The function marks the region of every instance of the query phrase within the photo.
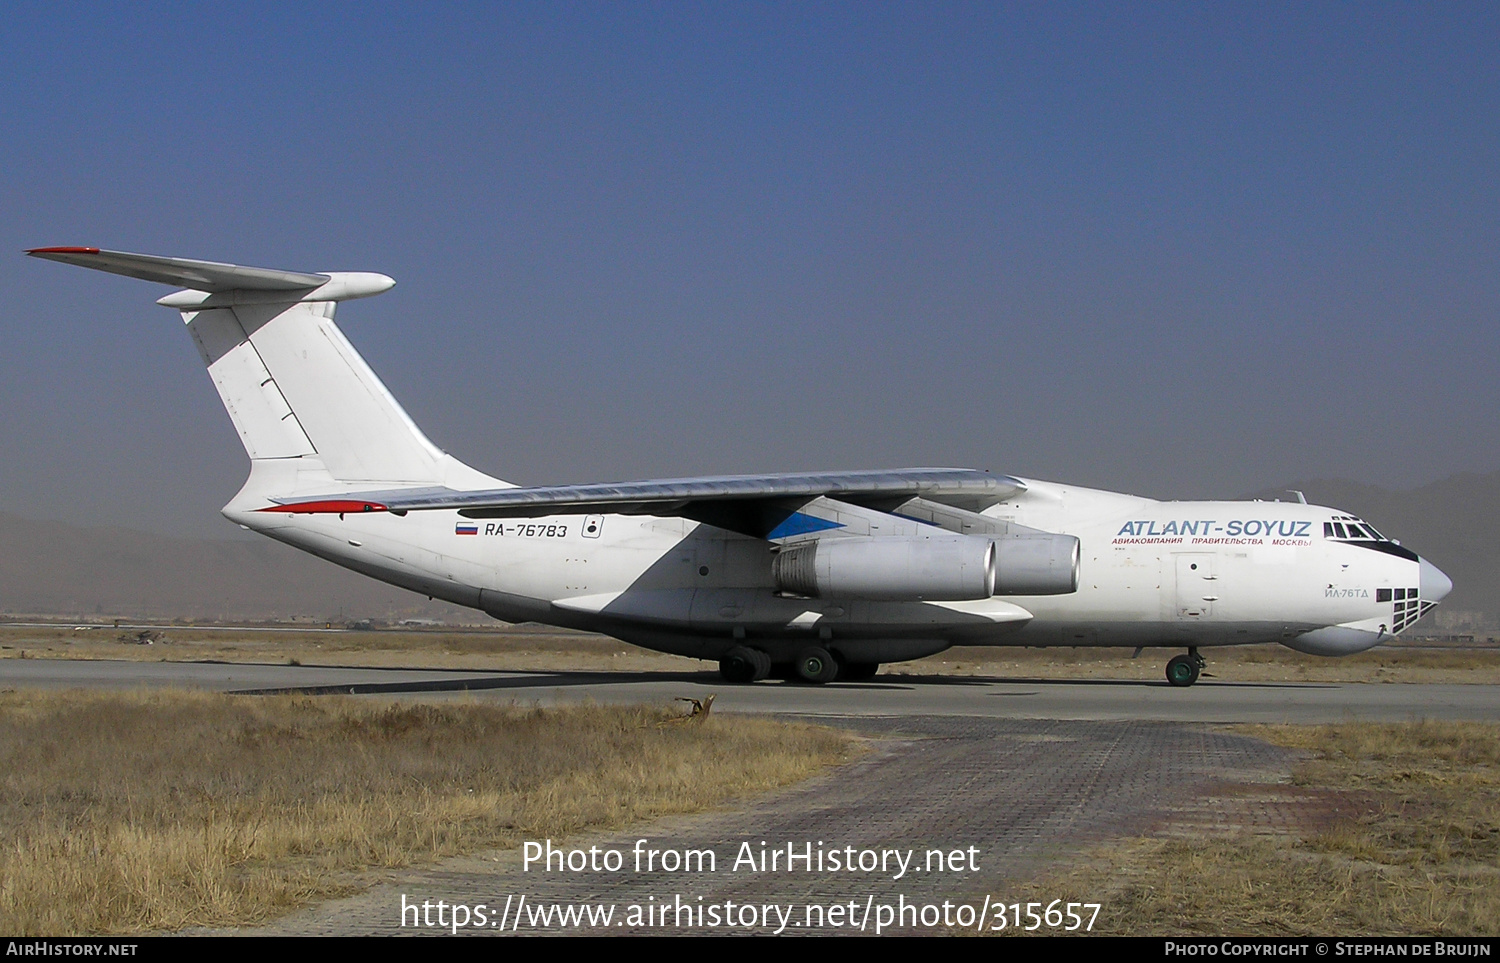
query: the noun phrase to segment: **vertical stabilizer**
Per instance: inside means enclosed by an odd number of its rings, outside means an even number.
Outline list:
[[[158,303],[179,309],[252,463],[251,477],[233,505],[307,488],[444,486],[457,489],[505,485],[449,457],[428,440],[333,322],[337,302],[381,293],[395,284],[385,275],[347,272],[303,273],[86,248],[43,248],[27,252],[38,257],[188,288],[160,299]]]
[[[251,459],[296,457],[317,454],[334,480],[351,485],[441,483],[443,454],[421,432],[333,322],[334,302],[269,303],[183,311],[188,327]]]

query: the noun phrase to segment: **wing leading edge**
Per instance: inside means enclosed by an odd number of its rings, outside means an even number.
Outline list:
[[[277,504],[260,511],[311,514],[342,512],[453,510],[468,518],[531,517],[584,513],[682,515],[736,530],[763,534],[802,503],[824,496],[859,504],[917,497],[974,510],[1002,501],[1025,490],[1025,484],[1016,478],[968,469],[921,468],[875,471],[719,476],[566,486],[522,487],[475,491],[429,488],[340,493],[275,500]]]

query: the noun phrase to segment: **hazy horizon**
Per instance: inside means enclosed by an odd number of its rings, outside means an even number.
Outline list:
[[[464,610],[371,580],[263,537],[175,539],[135,530],[35,521],[0,510],[0,610],[7,612],[150,614],[163,617],[232,617],[403,618],[416,616],[464,619]],[[1351,480],[1304,480],[1241,495],[1246,497],[1289,498],[1286,488],[1303,488],[1312,503],[1356,513],[1439,566],[1454,580],[1454,589],[1425,631],[1460,625],[1492,627],[1500,624],[1500,473],[1462,473],[1420,488],[1399,492]]]

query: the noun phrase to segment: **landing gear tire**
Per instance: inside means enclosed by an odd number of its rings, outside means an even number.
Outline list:
[[[1171,659],[1166,665],[1166,677],[1170,684],[1176,687],[1187,687],[1192,685],[1198,680],[1203,661],[1195,652],[1190,655],[1179,655]]]
[[[795,663],[795,670],[798,678],[808,683],[823,684],[833,681],[838,675],[839,670],[838,663],[828,651],[820,647],[809,647],[798,654]]]
[[[849,662],[841,665],[838,675],[838,681],[864,681],[874,678],[879,668],[879,663],[861,663]]]
[[[737,646],[729,651],[720,662],[721,676],[727,681],[733,683],[751,683],[765,678],[771,672],[771,659],[766,653],[743,646]]]

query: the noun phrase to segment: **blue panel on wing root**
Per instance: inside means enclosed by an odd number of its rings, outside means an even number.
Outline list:
[[[774,528],[765,538],[773,540],[838,528],[844,527],[842,524],[798,512],[791,515]]]

